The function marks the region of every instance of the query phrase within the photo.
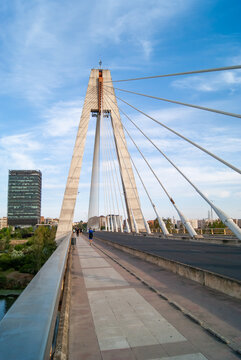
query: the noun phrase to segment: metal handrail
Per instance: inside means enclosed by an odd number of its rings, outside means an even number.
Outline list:
[[[46,360],[50,358],[51,349],[56,320],[62,285],[66,267],[70,245],[71,233],[70,233],[58,239],[59,245],[55,251],[25,289],[6,314],[0,323],[0,360],[15,360],[19,359],[30,360]]]

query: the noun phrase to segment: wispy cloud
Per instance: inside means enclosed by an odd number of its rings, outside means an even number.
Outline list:
[[[57,137],[68,136],[72,135],[73,131],[77,129],[80,120],[80,116],[82,111],[82,107],[83,101],[81,100],[76,100],[74,101],[62,101],[55,103],[48,109],[44,112],[43,117],[45,121],[43,128],[46,135],[53,137]]]
[[[20,169],[28,168],[28,169],[36,167],[36,163],[34,159],[36,152],[40,151],[42,147],[41,143],[38,141],[33,139],[32,133],[24,133],[26,134],[13,135],[0,138],[0,152],[3,158],[5,158],[7,166],[11,166],[11,168],[22,168]]]
[[[11,21],[5,23],[5,30],[0,34],[1,48],[0,72],[1,80],[1,94],[15,94],[26,99],[35,105],[39,104],[53,98],[56,90],[86,76],[86,71],[91,65],[93,55],[96,63],[99,56],[99,45],[113,48],[117,45],[122,47],[131,46],[137,56],[147,58],[151,56],[154,38],[157,31],[162,32],[166,27],[169,20],[189,10],[192,2],[188,0],[184,1],[174,0],[170,4],[163,0],[141,1],[134,0],[130,2],[126,0],[115,2],[109,0],[93,1],[90,7],[87,3],[74,0],[68,3],[62,0],[46,1],[48,0],[34,2],[30,7],[25,1],[14,2],[13,11],[11,15]],[[133,66],[132,62],[128,63],[128,53],[126,53],[125,67]],[[114,66],[117,61],[107,60]],[[7,6],[5,10],[7,16]]]
[[[230,191],[224,190],[215,189],[211,189],[207,191],[205,191],[205,194],[208,198],[209,196],[209,199],[213,197],[222,199],[226,199],[230,197],[231,193]]]
[[[161,28],[165,28],[167,24],[173,17],[178,16],[182,13],[189,10],[192,2],[188,0],[186,1],[173,0],[171,4],[163,0],[152,0],[147,3],[145,0],[134,0],[130,2],[126,0],[119,2],[114,2],[110,0],[96,2],[92,9],[90,26],[89,28],[91,36],[98,43],[102,42],[103,38],[107,41],[119,43],[124,38],[128,37],[128,41],[132,41],[137,39],[150,40],[151,35]],[[105,12],[104,16],[99,16],[103,10],[103,5],[105,8]],[[111,32],[109,31],[109,27],[105,24],[111,24]]]
[[[55,1],[50,3],[48,1],[36,2],[31,6],[21,1],[16,3],[12,14],[11,21],[6,24],[4,32],[1,32],[2,48],[1,73],[2,82],[1,93],[12,93],[25,98],[36,105],[45,100],[53,97],[53,91],[63,85],[64,81],[73,76],[75,64],[75,61],[70,62],[68,54],[72,53],[73,59],[76,59],[74,47],[71,42],[66,42],[65,45],[68,49],[63,47],[61,40],[66,26],[71,26],[70,20],[76,14],[74,10],[70,12],[68,6],[61,6],[61,3]],[[53,21],[53,15],[58,13],[58,21]]]
[[[153,49],[153,47],[151,41],[147,40],[140,40],[140,43],[142,47],[144,54],[147,59],[149,59],[152,51]]]
[[[241,85],[241,74],[239,70],[234,71],[225,71],[225,72],[213,75],[206,75],[194,76],[182,79],[179,79],[172,82],[172,86],[181,89],[187,89],[199,91],[204,92],[212,92],[217,91],[228,90],[234,92],[240,89]]]

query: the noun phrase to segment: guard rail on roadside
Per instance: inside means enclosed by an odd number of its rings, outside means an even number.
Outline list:
[[[59,244],[55,251],[32,280],[7,313],[0,323],[0,360],[15,360],[19,359],[30,360],[45,360],[50,359],[50,356],[54,333],[58,308],[62,287],[68,256],[70,244],[71,232],[55,241]]]

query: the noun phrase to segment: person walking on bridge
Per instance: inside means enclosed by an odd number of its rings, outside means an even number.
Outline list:
[[[89,230],[89,241],[90,245],[92,245],[93,237],[93,231],[90,227]]]

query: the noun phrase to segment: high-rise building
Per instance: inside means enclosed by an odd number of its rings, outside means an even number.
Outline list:
[[[28,226],[35,225],[40,222],[41,206],[41,192],[42,176],[41,171],[33,170],[9,170],[8,197],[8,224],[13,226],[30,225]]]

